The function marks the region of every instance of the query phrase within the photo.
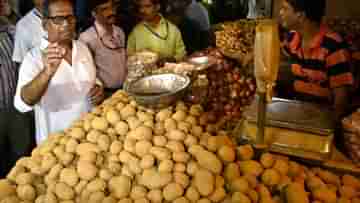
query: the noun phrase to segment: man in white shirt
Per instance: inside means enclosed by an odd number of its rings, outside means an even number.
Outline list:
[[[208,12],[206,8],[201,3],[196,0],[192,0],[191,4],[188,6],[185,12],[185,16],[190,19],[194,21],[199,25],[201,30],[204,31],[206,31],[210,30],[210,21]]]
[[[46,37],[46,33],[42,25],[42,12],[44,4],[44,0],[34,0],[35,8],[26,14],[16,25],[15,41],[14,48],[13,57],[13,61],[20,63],[23,61],[28,51],[40,44],[42,38]]]
[[[40,45],[31,50],[26,56],[20,68],[19,79],[14,102],[15,107],[22,112],[26,112],[34,109],[35,113],[36,133],[36,140],[38,144],[45,140],[49,133],[61,131],[70,126],[73,121],[77,119],[83,114],[89,111],[92,105],[100,103],[103,98],[103,90],[100,86],[96,84],[96,69],[90,52],[86,45],[78,41],[72,40],[75,38],[76,20],[73,10],[72,0],[51,0],[44,9],[44,27],[48,32],[48,42],[44,38]]]

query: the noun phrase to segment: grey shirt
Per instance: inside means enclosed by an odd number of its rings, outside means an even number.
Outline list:
[[[16,64],[12,61],[13,43],[13,39],[15,27],[11,25],[2,25],[0,28],[0,109],[9,109],[13,107],[13,103],[14,97],[16,91],[16,87],[18,74],[18,68]]]

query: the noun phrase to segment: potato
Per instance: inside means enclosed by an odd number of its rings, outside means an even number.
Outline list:
[[[162,160],[159,165],[158,167],[158,171],[161,172],[172,172],[174,168],[174,162],[171,160],[169,159],[165,159],[167,160]]]
[[[240,172],[245,175],[253,175],[257,177],[258,176],[263,172],[263,168],[262,167],[258,162],[251,160],[247,161],[243,161],[239,162]]]
[[[142,198],[138,199],[135,199],[134,203],[150,203],[150,201],[146,198]]]
[[[148,127],[144,126],[140,126],[133,131],[135,132],[131,134],[131,138],[138,140],[151,140],[152,138],[152,129]],[[130,134],[127,135],[130,137]]]
[[[97,159],[97,154],[94,152],[89,152],[86,154],[80,155],[79,160],[80,161],[85,161],[93,163],[96,163]]]
[[[259,194],[254,190],[249,190],[247,193],[247,195],[252,202],[258,202],[259,200]]]
[[[164,189],[163,190],[163,196],[166,201],[173,201],[177,198],[182,196],[184,192],[184,191],[183,187],[179,184],[175,183],[171,183],[167,185],[166,185]]]
[[[200,116],[204,111],[201,105],[192,105],[190,108],[189,114],[193,116]]]
[[[66,165],[70,165],[70,163],[74,160],[75,156],[73,153],[64,152],[59,158],[62,164],[66,166]]]
[[[66,200],[70,200],[74,198],[75,197],[75,193],[73,189],[64,183],[60,183],[62,182],[56,184],[55,193],[59,199]]]
[[[201,169],[197,171],[195,175],[195,184],[196,188],[202,196],[207,196],[211,194],[214,191],[215,187],[215,177],[209,171],[204,169]]]
[[[182,121],[184,121],[186,119],[187,115],[187,114],[186,112],[182,110],[179,110],[175,112],[172,116],[173,119],[179,122]]]
[[[188,123],[184,121],[179,122],[177,124],[177,128],[182,131],[186,133],[186,134],[191,132],[192,128],[191,124]]]
[[[180,184],[183,188],[187,188],[190,183],[190,179],[189,176],[188,176],[184,173],[178,172],[174,172],[173,174],[175,183],[176,183]]]
[[[129,177],[125,176],[118,176],[111,178],[108,184],[109,192],[110,190],[111,195],[119,199],[125,198],[126,197],[130,194],[131,188],[131,180]]]
[[[47,193],[44,198],[44,202],[51,203],[57,203],[58,201],[58,200],[55,194],[51,193]]]
[[[84,180],[90,180],[94,178],[97,174],[98,170],[96,166],[90,162],[83,161],[79,161],[77,164],[77,172],[80,178]]]
[[[188,148],[192,146],[193,145],[197,145],[198,143],[198,139],[195,137],[191,135],[187,135],[186,139],[184,141],[185,146],[189,147]]]
[[[86,136],[86,140],[90,142],[91,143],[95,143],[96,145],[98,137],[101,135],[101,132],[97,130],[91,130]]]
[[[192,202],[195,202],[200,199],[200,195],[196,188],[191,186],[188,188],[187,189],[187,190],[185,194],[185,197]]]
[[[7,179],[11,181],[16,182],[16,179],[18,175],[26,172],[26,169],[22,166],[15,165],[10,171],[6,177]],[[46,171],[50,170],[52,166],[54,166],[55,165],[57,161],[55,157],[53,155],[49,154],[46,157],[45,155],[42,164],[42,169],[46,169]]]
[[[20,203],[21,200],[16,196],[9,196],[3,199],[2,200],[0,203]]]
[[[86,143],[82,143],[78,145],[76,150],[76,154],[80,155],[80,156],[88,153],[91,152],[99,153],[101,150],[98,146],[92,143],[88,143],[84,142]]]
[[[88,202],[91,203],[95,203],[102,202],[105,197],[105,196],[104,192],[100,191],[96,191],[98,192],[90,193],[90,194]]]
[[[96,117],[92,120],[91,124],[92,128],[100,131],[106,132],[106,131],[109,126],[109,124],[105,118],[101,117]]]
[[[285,195],[287,202],[292,203],[290,202],[299,203],[309,203],[309,199],[304,188],[301,184],[296,183],[292,183],[288,185],[285,190]]]
[[[186,163],[190,160],[191,156],[186,152],[174,152],[172,155],[173,160],[176,162]]]
[[[132,161],[136,161],[138,159],[129,152],[127,151],[121,151],[119,155],[119,158],[120,162],[124,163],[128,163]]]
[[[140,161],[136,160],[137,161],[133,161],[129,162],[129,165],[128,163],[130,171],[135,174],[140,174],[142,171],[142,169],[140,165]]]
[[[174,169],[173,168],[174,172],[181,172],[181,173],[186,171],[186,165],[182,163],[178,163],[180,162],[176,163],[175,162]]]
[[[166,119],[171,117],[172,112],[168,109],[164,109],[162,110],[158,113],[156,115],[156,121],[161,121],[159,122],[164,121],[166,120]]]
[[[280,183],[280,181],[281,177],[279,172],[277,170],[273,169],[266,169],[262,175],[261,178],[262,182],[267,186],[272,187],[270,186],[274,186]]]
[[[215,137],[209,137],[207,141],[207,145],[206,146],[208,150],[212,152],[216,152],[219,146],[217,140],[217,138]]]
[[[333,185],[339,186],[341,185],[341,181],[339,177],[336,175],[328,171],[323,170],[319,169],[316,174],[326,183],[331,184],[335,184]]]
[[[127,137],[124,141],[124,146],[123,146],[125,151],[135,154],[136,152],[136,146],[137,140],[136,140],[133,138]]]
[[[299,175],[301,171],[301,167],[300,164],[296,163],[297,162],[290,161],[289,164],[289,168],[288,173],[289,177],[295,177]]]
[[[117,203],[118,202],[117,199],[113,198],[115,197],[107,196],[109,197],[105,197],[102,202],[103,203]]]
[[[17,176],[15,180],[15,183],[19,185],[33,184],[31,183],[33,183],[35,179],[35,175],[31,173],[22,173],[18,175]]]
[[[152,147],[150,150],[150,154],[154,155],[157,158],[155,159],[162,160],[171,159],[171,153],[168,149],[159,147]]]
[[[123,145],[122,142],[115,140],[117,141],[112,142],[110,146],[110,153],[115,155],[119,154],[122,149],[123,149]]]
[[[314,175],[309,176],[306,180],[306,184],[307,188],[308,188],[312,191],[317,190],[315,189],[326,187],[326,184],[319,178]]]
[[[273,168],[280,172],[281,175],[287,175],[288,173],[289,167],[288,162],[280,159],[279,159],[277,160],[276,160],[274,165]]]
[[[238,192],[247,193],[249,190],[250,189],[248,181],[243,177],[241,177],[236,179],[231,182],[230,183],[230,190],[233,192]]]
[[[341,197],[338,199],[338,203],[351,203],[351,200],[343,197]]]
[[[219,157],[220,157],[222,161],[227,163],[232,162],[234,161],[236,157],[235,150],[232,148],[228,146],[223,146],[221,147],[220,147],[217,153]]]
[[[85,138],[85,131],[81,128],[72,128],[70,131],[69,135],[74,138],[80,140]]]
[[[153,121],[153,116],[149,113],[141,111],[138,111],[137,114],[137,116],[141,122],[152,121]]]
[[[132,178],[134,177],[134,173],[131,171],[129,166],[127,165],[123,165],[121,172],[121,176],[122,175]]]
[[[142,123],[139,119],[138,121],[138,118],[134,116],[130,116],[132,117],[128,117],[127,120],[128,125],[131,130],[133,130],[140,126]]]
[[[167,138],[164,136],[154,136],[153,138],[153,142],[155,146],[162,147],[164,147],[167,143]]]
[[[336,193],[331,191],[325,187],[323,187],[315,189],[312,195],[315,200],[319,200],[328,203],[335,203],[337,202],[337,198]]]
[[[140,162],[140,167],[143,169],[148,169],[154,166],[155,162],[155,159],[153,155],[148,154],[144,156],[143,156]]]
[[[77,195],[82,194],[80,193],[84,190],[88,183],[89,182],[85,180],[81,180],[75,187],[74,190],[75,188],[75,192]]]
[[[166,148],[167,148],[173,152],[185,152],[185,148],[182,142],[171,140],[166,144]]]
[[[5,198],[16,194],[16,190],[15,186],[14,186],[10,183],[11,182],[5,179],[1,179],[3,180],[0,180],[0,200],[3,200]]]
[[[162,188],[168,184],[173,180],[172,174],[171,173],[159,172],[156,169],[152,168],[153,169],[148,169],[144,170],[139,181],[140,184],[147,187],[149,189],[158,189]]]
[[[221,202],[224,198],[225,200],[226,194],[226,192],[224,188],[220,187],[218,188],[216,188],[214,192],[210,195],[209,199],[213,202]]]
[[[167,138],[171,140],[181,141],[185,140],[186,136],[186,135],[183,131],[179,130],[170,130],[166,135]]]
[[[347,186],[351,186],[359,190],[360,190],[360,180],[353,176],[349,175],[344,175],[342,178],[342,180],[343,184]]]
[[[160,136],[164,135],[166,131],[165,126],[164,128],[164,123],[162,122],[157,122],[159,123],[155,123],[154,134]]]
[[[231,202],[234,203],[251,203],[251,200],[244,194],[240,192],[237,192],[233,193]]]
[[[116,131],[119,135],[124,136],[128,133],[129,129],[129,127],[127,123],[122,121],[120,121],[116,123],[115,128]]]
[[[62,170],[60,174],[60,182],[66,183],[68,185],[72,187],[76,186],[79,181],[79,177],[75,169],[66,168]]]
[[[146,121],[143,123],[143,125],[152,129],[156,128],[155,127],[155,125],[154,121],[150,120]]]
[[[254,155],[254,151],[251,145],[244,145],[237,148],[237,153],[238,157],[241,161],[245,161],[253,159]]]
[[[265,153],[261,155],[260,162],[264,168],[271,168],[275,162],[275,160],[272,154],[268,153]]]
[[[189,153],[191,154],[195,157],[199,164],[201,166],[207,169],[216,174],[219,174],[222,170],[222,164],[220,160],[212,153],[205,150],[202,150],[201,147],[195,145],[191,147],[190,146]]]
[[[193,161],[189,161],[191,162],[188,162],[186,171],[188,175],[189,174],[191,176],[195,176],[196,172],[198,171],[200,167],[197,162]]]
[[[344,185],[340,187],[339,192],[341,197],[346,197],[344,198],[350,199],[355,198],[355,197],[360,195],[360,192],[356,190],[357,189],[350,186],[349,186]]]
[[[122,119],[126,119],[131,116],[136,116],[136,109],[132,106],[128,104],[129,105],[127,105],[123,108],[120,110],[120,114]]]
[[[113,109],[111,110],[106,113],[106,118],[109,123],[113,125],[114,125],[121,120],[121,116],[120,114],[117,110]]]
[[[118,203],[133,203],[133,200],[129,198],[123,198],[125,199],[121,199]]]
[[[144,140],[137,142],[135,145],[135,151],[137,156],[142,157],[149,153],[150,150],[152,146],[152,143],[151,142],[146,140]]]
[[[103,180],[99,178],[95,178],[95,179],[91,181],[87,184],[86,189],[91,192],[104,191],[105,191],[106,186],[107,188],[107,183]]]
[[[63,169],[63,166],[60,164],[55,165],[53,168],[52,168],[48,174],[48,176],[49,178],[54,180],[58,178],[62,169]]]
[[[175,120],[171,118],[167,118],[164,122],[164,126],[166,130],[167,131],[176,130],[177,128],[177,124],[176,120]]]
[[[133,186],[130,193],[130,197],[135,200],[138,199],[140,199],[146,197],[147,193],[146,187],[145,189],[143,186]]]
[[[99,136],[97,141],[98,145],[98,147],[99,147],[101,151],[105,151],[105,152],[109,150],[111,143],[110,137],[107,135],[103,134]]]
[[[240,177],[240,171],[239,166],[235,163],[232,163],[228,164],[225,168],[224,174],[224,178],[228,181],[230,181]]]
[[[161,203],[163,201],[163,197],[162,192],[161,190],[151,190],[147,195],[147,197],[151,202],[156,203]]]

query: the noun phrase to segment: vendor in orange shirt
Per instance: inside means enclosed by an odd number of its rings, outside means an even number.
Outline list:
[[[350,55],[345,42],[338,34],[330,30],[321,23],[325,12],[326,4],[326,0],[283,0],[282,6],[280,12],[281,25],[290,31],[287,37],[284,49],[291,59],[291,71],[293,76],[292,86],[296,99],[331,104],[334,108],[337,121],[344,115],[348,101],[350,88],[354,83],[352,74],[350,70]]]

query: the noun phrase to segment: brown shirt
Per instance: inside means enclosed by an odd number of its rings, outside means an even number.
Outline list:
[[[126,60],[127,56],[125,46],[125,36],[120,27],[114,26],[113,32],[112,36],[105,34],[104,30],[102,30],[94,25],[88,29],[80,35],[80,40],[86,43],[93,54],[95,63],[97,68],[97,76],[103,83],[105,88],[117,88],[121,87],[127,75],[127,69]]]

